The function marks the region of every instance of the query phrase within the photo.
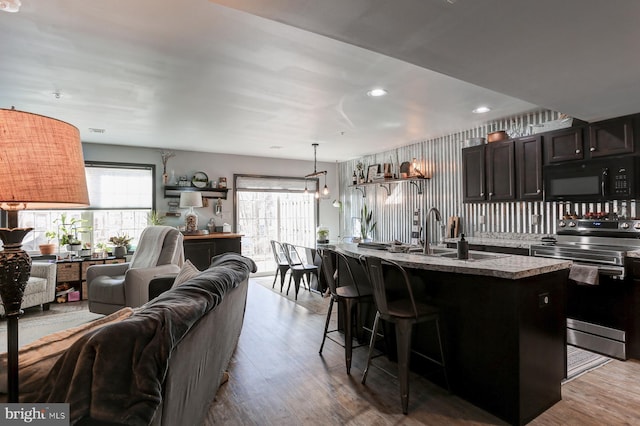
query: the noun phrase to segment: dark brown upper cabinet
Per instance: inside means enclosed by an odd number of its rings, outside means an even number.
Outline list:
[[[486,163],[487,171],[486,180],[488,201],[508,201],[516,199],[515,175],[515,145],[513,140],[497,142],[487,144],[487,150]]]
[[[634,152],[634,125],[632,116],[617,118],[599,122],[589,125],[589,153],[592,158],[612,155],[616,155]]]
[[[464,148],[462,151],[463,195],[463,202],[476,202],[485,201],[485,149],[486,145],[473,146],[475,147]]]
[[[517,198],[520,200],[543,200],[542,155],[542,137],[538,135],[519,138],[515,142],[517,192]]]
[[[585,158],[583,143],[583,130],[581,126],[576,128],[569,128],[544,134],[545,164],[555,163],[559,162],[575,160],[581,160]]]

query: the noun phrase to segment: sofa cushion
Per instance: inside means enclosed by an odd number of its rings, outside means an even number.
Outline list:
[[[120,321],[130,316],[133,312],[133,308],[123,308],[115,313],[75,327],[45,336],[19,349],[19,389],[21,397],[27,394],[39,391],[41,382],[45,379],[48,373],[62,353],[68,349],[71,345],[86,333],[108,324]],[[7,393],[7,352],[0,353],[0,389],[0,393]]]
[[[177,276],[176,277],[172,286],[172,288],[176,287],[196,276],[202,272],[196,267],[188,260],[186,260]]]
[[[42,293],[46,291],[47,282],[46,278],[30,277],[27,282],[24,292],[24,296],[36,293]]]

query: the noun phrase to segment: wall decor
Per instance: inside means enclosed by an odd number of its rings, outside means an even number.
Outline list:
[[[368,166],[367,177],[366,182],[373,182],[373,181],[378,173],[380,164],[376,164]]]
[[[199,188],[203,188],[207,186],[209,181],[207,174],[201,171],[197,171],[194,175],[191,180],[193,186]]]

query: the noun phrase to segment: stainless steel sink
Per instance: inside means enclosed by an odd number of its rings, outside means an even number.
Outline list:
[[[493,253],[470,252],[468,260],[479,260],[494,259],[509,256],[505,254]],[[449,252],[436,255],[437,257],[441,257],[457,259],[457,252]]]
[[[430,249],[431,253],[428,255],[437,256],[447,253],[455,253],[456,251],[455,249],[445,248],[438,248],[430,247]],[[411,253],[423,253],[424,249],[421,247],[411,247],[408,252]]]
[[[440,255],[457,254],[457,252],[455,249],[443,248],[430,248],[431,254],[436,255]]]

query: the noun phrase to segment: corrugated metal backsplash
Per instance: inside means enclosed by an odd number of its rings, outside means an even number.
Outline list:
[[[360,217],[360,210],[364,202],[373,212],[377,224],[373,239],[380,241],[399,240],[405,242],[411,242],[412,217],[414,209],[420,209],[423,215],[434,206],[441,212],[442,222],[436,223],[432,214],[429,225],[432,242],[440,242],[449,216],[460,216],[461,231],[470,237],[479,232],[499,232],[545,234],[553,234],[556,230],[556,222],[565,212],[570,211],[581,215],[587,212],[614,212],[632,217],[637,217],[637,202],[623,201],[604,203],[587,203],[514,202],[469,204],[462,202],[462,150],[471,138],[486,137],[487,133],[504,129],[512,137],[523,136],[534,133],[541,124],[558,120],[560,113],[546,110],[489,123],[483,126],[443,137],[414,144],[345,162],[339,164],[340,198],[343,204],[340,223],[340,237],[359,236],[359,231],[354,229],[354,219]],[[368,165],[390,163],[396,168],[403,161],[411,161],[414,157],[418,160],[424,173],[432,178],[422,182],[422,195],[417,186],[407,182],[365,186],[366,198],[361,190],[352,187],[352,176],[358,162],[363,163],[365,175]]]

